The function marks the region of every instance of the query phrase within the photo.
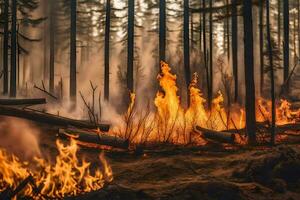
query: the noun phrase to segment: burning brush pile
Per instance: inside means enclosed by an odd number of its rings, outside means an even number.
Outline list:
[[[209,110],[205,100],[198,86],[198,77],[195,73],[189,87],[189,107],[185,110],[181,105],[180,98],[177,93],[179,88],[176,85],[177,76],[171,73],[171,69],[167,63],[161,62],[161,72],[158,77],[162,92],[158,91],[154,102],[156,111],[152,112],[150,104],[146,108],[138,109],[135,102],[135,94],[131,94],[131,103],[127,111],[123,116],[123,125],[119,124],[111,129],[110,135],[116,135],[134,143],[144,144],[147,142],[166,142],[176,144],[187,144],[191,143],[199,145],[206,144],[206,138],[212,138],[209,136],[219,136],[225,142],[232,142],[240,144],[245,144],[247,139],[245,134],[240,134],[244,132],[245,122],[245,110],[238,105],[234,105],[229,108],[224,108],[224,98],[221,92],[212,100],[211,108]],[[283,125],[296,124],[300,119],[300,109],[293,110],[290,103],[286,100],[281,100],[276,109],[276,123],[279,127]],[[257,123],[266,129],[271,120],[271,102],[263,99],[257,99],[256,113]],[[205,138],[203,132],[207,133]]]
[[[29,199],[59,199],[65,197],[78,195],[103,188],[106,182],[111,182],[113,178],[112,171],[110,167],[105,159],[103,153],[99,157],[99,163],[103,167],[100,169],[93,170],[90,163],[83,160],[79,160],[77,156],[78,147],[75,141],[71,140],[70,144],[65,146],[63,143],[58,140],[56,142],[58,153],[56,157],[55,163],[51,163],[36,157],[32,163],[23,162],[15,156],[10,154],[4,150],[0,148],[0,199],[15,199],[20,196]]]

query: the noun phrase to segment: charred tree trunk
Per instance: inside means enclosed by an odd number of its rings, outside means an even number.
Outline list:
[[[4,33],[3,46],[3,93],[5,96],[8,92],[8,84],[9,86],[8,79],[8,67],[9,43],[9,0],[4,0],[4,24],[3,29]]]
[[[135,6],[135,0],[128,0],[128,35],[127,54],[128,52],[127,59],[127,89],[131,92],[135,91],[134,90],[133,70],[134,62],[134,24]]]
[[[16,88],[17,62],[17,2],[16,0],[12,0],[12,6],[11,4],[12,12],[11,10],[12,14],[11,33],[11,64],[10,83],[10,97],[16,97]]]
[[[213,0],[210,0],[209,3],[210,12],[209,15],[209,53],[209,73],[210,79],[209,77],[210,83],[209,85],[210,87],[208,95],[209,102],[212,102],[213,90],[213,20],[212,11],[212,6]],[[210,103],[209,108],[211,105]]]
[[[273,58],[273,53],[271,41],[270,21],[270,9],[269,0],[266,0],[266,13],[267,31],[268,49],[268,53],[270,68],[271,87],[271,91],[272,107],[272,114],[271,133],[271,144],[274,145],[275,143],[275,124],[276,120],[275,107],[275,94],[274,77]]]
[[[189,96],[188,88],[191,81],[190,74],[190,49],[189,30],[189,0],[184,0],[184,28],[183,32],[184,52],[184,62],[185,78],[187,89],[187,99]],[[190,100],[186,101],[189,102],[189,101]]]
[[[106,0],[106,12],[105,31],[105,47],[104,64],[105,66],[104,71],[105,69],[104,76],[104,99],[107,101],[109,101],[109,84],[110,64],[110,33],[111,15],[111,5],[110,0]]]
[[[160,58],[159,62],[162,61],[166,61],[166,41],[166,0],[160,0],[159,11],[159,60]]]
[[[200,12],[199,17],[199,51],[201,52],[203,50],[202,45],[203,44],[202,41],[202,29],[203,31],[202,24],[202,15]]]
[[[278,5],[277,10],[278,14],[277,18],[278,34],[277,38],[278,40],[278,49],[282,48],[281,47],[281,1],[283,0],[278,0],[277,3]]]
[[[238,27],[237,14],[237,0],[232,0],[232,19],[231,23],[232,35],[232,45],[231,43],[232,51],[232,66],[234,81],[234,102],[237,102],[238,100],[238,65],[238,56],[237,58],[238,50],[238,35],[237,31]]]
[[[49,40],[50,45],[50,49],[49,69],[49,92],[53,94],[54,92],[54,78],[55,60],[55,55],[54,57],[55,51],[55,42],[54,38],[55,34],[55,25],[54,21],[55,9],[55,0],[52,0],[50,3],[50,15],[49,19],[50,21],[49,25],[50,25],[49,29],[50,33],[50,42]]]
[[[245,99],[246,113],[246,130],[248,137],[248,142],[252,145],[256,143],[256,127],[255,104],[255,95],[254,72],[254,66],[253,43],[253,33],[252,10],[252,0],[243,0],[243,8],[244,30],[244,52],[245,74],[245,83],[246,89],[245,87],[246,93]]]
[[[76,41],[77,25],[76,27],[77,15],[77,0],[71,0],[71,23],[70,42],[70,99],[76,104],[77,84],[77,76],[76,71],[77,67],[76,66],[77,62]]]
[[[288,95],[289,91],[289,84],[287,80],[289,75],[289,2],[288,0],[284,0],[283,2],[284,16],[284,46],[283,50],[284,56],[284,72],[283,76],[284,80],[284,84],[285,90]]]
[[[264,40],[263,17],[263,1],[259,1],[259,46],[260,64],[260,92],[261,96],[263,94],[264,80]]]
[[[204,60],[204,64],[206,72],[206,80],[207,94],[208,94],[210,89],[209,72],[207,60],[207,51],[206,34],[206,12],[203,12],[202,27],[203,25],[203,48]],[[203,0],[203,9],[207,8],[206,7],[206,0]],[[209,98],[208,100],[208,104],[210,107],[211,103],[211,102]]]

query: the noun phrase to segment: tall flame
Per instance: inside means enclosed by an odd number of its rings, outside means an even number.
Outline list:
[[[243,108],[224,108],[224,98],[220,90],[217,95],[212,101],[211,109],[207,109],[206,101],[197,85],[198,83],[198,75],[195,73],[189,87],[189,106],[186,110],[181,106],[180,99],[177,93],[178,89],[176,82],[177,78],[176,75],[172,74],[170,66],[166,62],[161,62],[161,72],[157,78],[161,87],[162,91],[158,91],[154,100],[157,112],[148,114],[154,117],[142,117],[138,115],[139,112],[135,112],[136,115],[130,119],[130,131],[126,127],[126,135],[131,134],[127,132],[133,132],[134,137],[125,137],[127,138],[131,138],[132,142],[141,142],[141,138],[145,138],[145,132],[148,141],[182,143],[189,143],[192,130],[195,125],[198,125],[202,127],[220,131],[230,129],[241,129],[245,127],[245,112]],[[290,123],[295,123],[300,117],[300,110],[295,110],[291,109],[291,104],[285,100],[281,100],[279,105],[276,109],[276,124],[278,125]],[[257,100],[256,113],[257,122],[271,121],[271,102],[261,98]],[[127,111],[133,112],[134,97]],[[144,119],[152,119],[152,122],[145,121],[143,122]],[[199,142],[203,145],[203,140]],[[143,125],[143,129],[139,128]]]

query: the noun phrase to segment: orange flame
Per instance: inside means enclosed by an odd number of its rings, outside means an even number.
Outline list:
[[[0,149],[0,192],[9,187],[13,189],[16,188],[19,183],[31,174],[35,180],[35,184],[40,190],[40,194],[37,196],[33,195],[33,186],[29,184],[26,188],[23,195],[30,196],[37,199],[42,199],[46,197],[58,198],[75,195],[82,193],[100,189],[104,186],[105,182],[111,182],[113,179],[112,170],[105,159],[103,154],[100,155],[100,160],[104,168],[102,171],[98,170],[93,173],[90,172],[90,163],[83,160],[79,161],[77,157],[78,147],[75,140],[71,140],[70,146],[64,146],[61,142],[57,141],[56,144],[59,152],[56,158],[56,161],[53,165],[40,158],[35,158],[36,166],[34,170],[29,170],[28,164],[20,161],[19,159],[12,155],[8,155],[5,151]]]

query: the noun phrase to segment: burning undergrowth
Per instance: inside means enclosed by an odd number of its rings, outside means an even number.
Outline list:
[[[135,94],[130,95],[131,102],[126,113],[122,117],[122,124],[119,123],[111,129],[111,134],[120,136],[134,143],[144,144],[147,142],[166,142],[176,144],[192,144],[203,145],[207,142],[192,130],[197,125],[207,129],[219,131],[234,130],[237,132],[245,127],[245,112],[243,108],[238,105],[233,105],[227,108],[224,107],[224,99],[223,94],[219,91],[217,95],[212,101],[211,109],[209,108],[203,95],[198,86],[198,77],[195,73],[189,87],[189,106],[185,109],[181,104],[180,98],[178,95],[178,88],[176,84],[177,76],[171,73],[171,69],[167,63],[161,62],[161,72],[158,76],[158,80],[161,87],[162,91],[157,92],[154,102],[155,107],[154,112],[149,103],[141,108],[138,108],[135,101]],[[300,117],[300,110],[295,110],[291,109],[291,104],[286,100],[281,99],[278,103],[276,110],[276,124],[279,125],[296,123]],[[271,102],[260,98],[257,100],[256,113],[257,122],[262,122],[270,125],[271,117]],[[235,142],[245,144],[247,139],[246,136],[239,136]]]
[[[77,154],[79,149],[75,141],[72,139],[69,145],[65,145],[57,139],[56,144],[58,151],[58,155],[57,155],[54,163],[48,162],[41,158],[35,158],[33,162],[30,163],[21,161],[18,157],[10,154],[3,149],[0,149],[0,194],[4,195],[4,198],[13,198],[15,195],[31,197],[33,199],[46,199],[53,198],[57,199],[69,196],[74,196],[92,191],[101,189],[106,182],[111,182],[113,178],[112,171],[110,167],[105,159],[103,153],[99,157],[99,166],[101,163],[102,169],[92,170],[91,163],[78,159]]]

